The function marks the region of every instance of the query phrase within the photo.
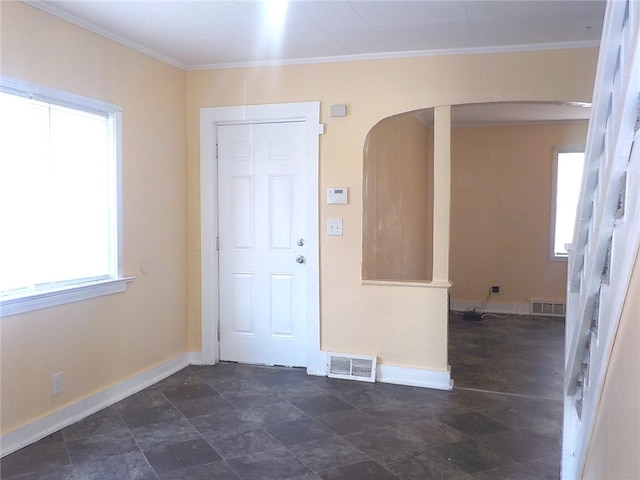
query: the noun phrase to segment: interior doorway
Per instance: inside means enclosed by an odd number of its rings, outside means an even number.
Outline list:
[[[450,225],[437,225],[433,218],[422,214],[411,216],[415,211],[430,212],[426,199],[419,207],[402,199],[418,185],[425,193],[430,187],[427,175],[423,175],[421,184],[406,166],[403,147],[429,138],[423,133],[434,125],[434,108],[408,112],[384,119],[376,127],[393,122],[392,137],[381,142],[371,131],[365,149],[364,174],[363,261],[363,280],[430,281],[427,275],[412,276],[411,269],[385,270],[385,259],[394,258],[391,267],[402,266],[404,243],[395,241],[397,232],[412,231],[416,223],[432,222],[432,236],[444,227],[450,231],[448,279],[452,282],[450,308],[460,312],[476,309],[486,313],[527,315],[534,304],[564,301],[566,286],[566,264],[550,258],[553,152],[557,147],[577,147],[584,143],[590,112],[589,105],[575,103],[503,102],[484,104],[455,105],[451,107],[451,206]],[[407,252],[429,246],[428,242],[419,239],[406,247]],[[374,146],[386,154],[367,157]],[[422,258],[417,254],[407,255],[408,261]],[[455,364],[451,361],[454,381],[456,376]],[[427,155],[417,155],[424,162],[428,162]],[[410,137],[410,132],[416,132],[417,137]],[[388,147],[379,148],[382,142]]]

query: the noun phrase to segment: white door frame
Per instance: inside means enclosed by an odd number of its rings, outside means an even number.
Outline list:
[[[219,315],[218,254],[216,242],[218,235],[218,208],[216,144],[217,140],[217,125],[222,124],[297,121],[305,121],[305,159],[307,163],[305,187],[307,192],[306,207],[306,230],[314,233],[306,237],[306,268],[311,269],[306,288],[306,331],[307,373],[315,375],[325,375],[326,369],[325,357],[320,350],[319,299],[319,250],[318,173],[319,137],[322,128],[319,122],[319,101],[296,103],[200,108],[200,197],[201,219],[201,304],[202,326],[202,364],[216,364],[219,360],[219,344],[218,335]]]

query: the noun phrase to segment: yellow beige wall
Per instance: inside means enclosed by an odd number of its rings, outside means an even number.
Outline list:
[[[367,133],[379,121],[394,114],[441,105],[512,100],[568,101],[591,101],[597,53],[596,49],[568,50],[496,54],[461,55],[289,66],[193,71],[187,74],[187,108],[189,211],[189,348],[199,350],[201,339],[199,303],[200,296],[199,163],[199,108],[204,107],[320,100],[321,104],[321,120],[326,126],[326,133],[320,137],[320,191],[329,186],[348,186],[350,202],[346,207],[321,205],[320,214],[321,238],[321,340],[323,349],[378,355],[382,363],[439,370],[446,370],[446,291],[421,287],[368,285],[361,284],[362,240],[362,209],[363,150]],[[327,238],[323,227],[330,216],[344,218],[344,236]],[[348,117],[332,118],[329,111],[331,104],[348,104]],[[444,223],[435,225],[436,238],[448,226]]]
[[[345,207],[321,205],[321,226],[330,215],[344,218],[344,237],[321,237],[321,305],[323,349],[377,354],[384,363],[446,370],[446,298],[441,289],[361,285],[362,175],[364,141],[369,130],[382,119],[394,114],[438,105],[505,100],[590,101],[597,51],[590,49],[398,59],[327,64],[183,72],[18,2],[1,2],[1,69],[6,75],[118,104],[123,108],[124,274],[138,276],[127,292],[2,319],[2,429],[3,433],[189,350],[200,351],[199,107],[319,100],[326,129],[320,144],[320,189],[335,185],[350,187],[350,204]],[[65,371],[65,392],[55,398],[50,395],[51,373]],[[330,104],[347,103],[350,114],[344,118],[330,118]],[[437,237],[447,226],[445,222],[435,225]],[[147,265],[148,274],[141,274],[140,265]]]
[[[4,75],[117,104],[122,107],[123,141],[123,192],[124,274],[138,277],[125,292],[1,319],[1,417],[3,433],[186,352],[187,342],[187,209],[185,109],[186,73],[19,2],[1,2],[1,70]],[[64,372],[64,392],[54,398],[51,394],[51,375],[59,371]],[[146,265],[147,275],[140,272],[141,263]]]
[[[640,265],[640,251],[636,261],[611,355],[600,404],[596,416],[593,436],[589,445],[582,478],[597,480],[603,479],[634,480],[640,478],[640,407],[638,399],[640,392],[640,355],[638,355],[638,343],[640,339]]]
[[[364,152],[363,263],[362,278],[368,280],[428,281],[432,280],[433,260],[433,129],[426,126],[412,112],[385,119],[376,125],[368,135]]]
[[[451,292],[452,301],[480,302],[487,297],[491,285],[500,285],[500,293],[492,295],[490,301],[502,304],[528,305],[529,300],[564,300],[566,296],[566,261],[550,261],[550,237],[554,148],[584,147],[587,128],[587,122],[455,128],[452,133],[452,186],[450,274],[453,285]]]

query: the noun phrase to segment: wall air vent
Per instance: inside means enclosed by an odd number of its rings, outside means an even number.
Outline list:
[[[530,303],[530,314],[533,315],[544,316],[561,317],[565,317],[565,303],[563,302],[546,301],[536,300],[532,300]]]
[[[357,355],[335,353],[327,352],[328,373],[328,377],[333,378],[346,379],[370,382],[375,382],[376,372],[377,357],[373,356]]]

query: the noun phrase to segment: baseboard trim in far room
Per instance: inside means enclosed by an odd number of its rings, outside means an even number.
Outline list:
[[[528,303],[524,304],[514,303],[500,303],[488,302],[482,309],[482,302],[456,301],[450,301],[450,311],[463,312],[473,310],[482,311],[483,313],[523,315],[530,315],[530,306]]]
[[[0,436],[0,457],[3,457],[37,441],[124,399],[166,378],[191,364],[197,364],[199,353],[186,353],[167,361],[105,389],[64,407],[38,419],[21,426]]]

